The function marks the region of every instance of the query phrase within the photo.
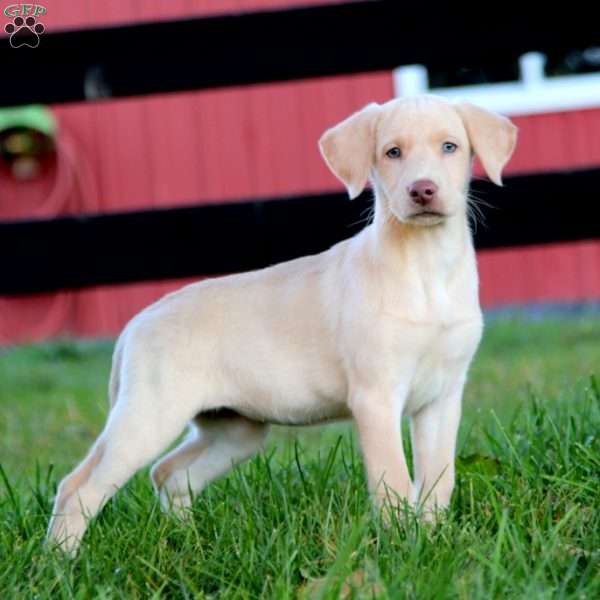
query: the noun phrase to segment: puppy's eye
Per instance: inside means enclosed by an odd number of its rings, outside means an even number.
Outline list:
[[[450,142],[444,142],[442,145],[443,152],[446,153],[452,153],[456,151],[458,147],[457,144]]]
[[[401,157],[401,152],[400,148],[396,147],[393,147],[386,152],[386,156],[392,159],[396,159]]]

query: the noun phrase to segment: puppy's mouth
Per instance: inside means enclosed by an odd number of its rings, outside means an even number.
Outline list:
[[[431,225],[438,224],[442,222],[446,219],[447,215],[443,213],[435,211],[424,210],[408,215],[406,219],[409,222],[417,224],[426,225]]]

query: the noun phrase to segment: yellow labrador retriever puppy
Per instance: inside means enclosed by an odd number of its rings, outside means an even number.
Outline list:
[[[165,508],[181,511],[191,504],[190,496],[260,449],[270,423],[303,425],[350,416],[356,422],[371,490],[378,504],[389,498],[423,505],[426,512],[448,505],[454,483],[454,455],[464,381],[482,332],[475,256],[467,216],[467,195],[473,155],[477,153],[491,181],[501,185],[501,173],[516,143],[516,128],[507,119],[467,103],[454,104],[431,95],[370,105],[324,133],[320,141],[321,152],[330,169],[346,186],[352,199],[371,181],[375,194],[374,221],[357,235],[324,252],[253,272],[205,281],[183,288],[144,310],[127,325],[115,348],[109,392],[112,407],[106,426],[83,462],[60,483],[48,537],[70,551],[77,549],[88,521],[129,478],[173,442],[188,423],[191,431],[186,439],[152,468],[151,478]],[[401,415],[410,415],[415,462],[414,482],[407,471],[401,438]]]

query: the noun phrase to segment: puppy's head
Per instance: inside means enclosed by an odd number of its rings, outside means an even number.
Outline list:
[[[371,104],[323,134],[320,141],[322,155],[333,173],[346,185],[351,199],[358,196],[370,178],[385,209],[401,222],[419,225],[436,225],[451,216],[466,212],[466,192],[469,184],[473,154],[477,154],[490,180],[501,186],[501,172],[513,152],[516,141],[517,129],[508,119],[467,103],[453,103],[431,95],[390,101],[383,105]]]

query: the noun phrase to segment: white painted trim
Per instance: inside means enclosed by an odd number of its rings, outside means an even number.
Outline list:
[[[520,58],[520,81],[504,83],[452,87],[446,88],[429,88],[427,69],[419,64],[397,68],[393,73],[395,93],[396,97],[430,93],[453,99],[467,100],[485,108],[507,115],[522,115],[577,110],[589,108],[600,108],[600,73],[564,76],[546,78],[544,74],[545,56],[538,53],[527,53]]]

